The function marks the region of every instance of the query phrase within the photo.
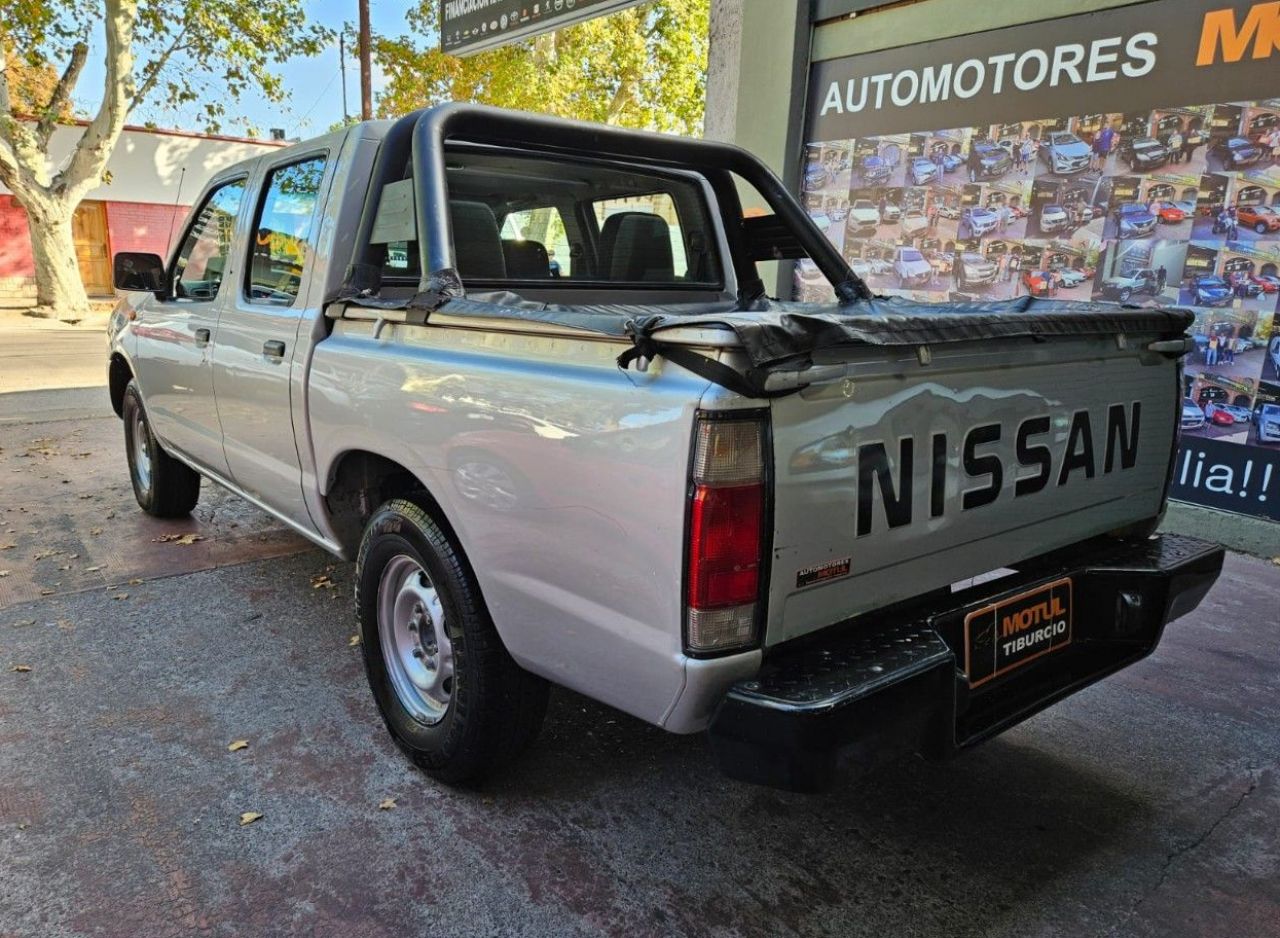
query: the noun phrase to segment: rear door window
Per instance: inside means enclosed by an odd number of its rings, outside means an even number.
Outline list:
[[[267,175],[254,224],[246,286],[247,296],[251,302],[291,307],[300,293],[302,277],[311,253],[310,241],[326,162],[325,156],[318,156],[276,168]]]

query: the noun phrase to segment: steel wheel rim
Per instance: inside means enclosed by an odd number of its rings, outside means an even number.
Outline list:
[[[377,597],[378,630],[384,663],[396,697],[404,708],[415,720],[430,725],[444,719],[450,705],[454,681],[453,648],[446,629],[444,612],[438,591],[419,562],[410,556],[402,554],[390,559],[380,578]]]
[[[152,464],[150,446],[150,437],[147,431],[144,417],[140,409],[134,409],[132,424],[132,438],[134,462],[134,470],[139,486],[146,491],[150,491],[152,476]]]

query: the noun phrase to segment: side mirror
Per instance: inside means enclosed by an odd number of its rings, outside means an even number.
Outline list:
[[[167,295],[166,272],[164,262],[157,254],[137,252],[122,252],[115,255],[113,261],[113,282],[116,289],[131,292],[151,292],[162,298]]]

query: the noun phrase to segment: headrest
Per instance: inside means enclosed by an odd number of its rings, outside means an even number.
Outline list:
[[[550,261],[546,247],[541,242],[530,240],[511,240],[505,239],[501,242],[508,277],[512,279],[525,280],[550,278]]]
[[[499,229],[493,211],[483,202],[451,200],[450,206],[457,271],[463,279],[505,279],[506,267]]]
[[[645,212],[623,212],[608,216],[601,231],[600,247],[602,272],[611,281],[671,281],[675,279],[669,225],[658,215]]]

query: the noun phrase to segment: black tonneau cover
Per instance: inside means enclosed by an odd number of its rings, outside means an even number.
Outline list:
[[[921,346],[1002,338],[1138,334],[1181,339],[1194,317],[1187,310],[1131,307],[1027,297],[988,302],[919,303],[903,298],[876,297],[842,305],[758,300],[746,311],[727,303],[650,306],[634,305],[562,305],[532,302],[511,293],[485,297],[448,299],[431,309],[417,308],[423,323],[435,312],[567,327],[601,335],[630,338],[633,346],[618,359],[624,369],[638,359],[662,356],[732,390],[751,396],[768,396],[796,389],[796,385],[770,392],[765,385],[772,369],[802,370],[822,350],[859,345],[888,346]],[[724,327],[733,331],[751,363],[745,372],[736,372],[691,350],[686,343],[663,342],[663,331],[692,327]],[[364,306],[358,297],[347,302]]]

